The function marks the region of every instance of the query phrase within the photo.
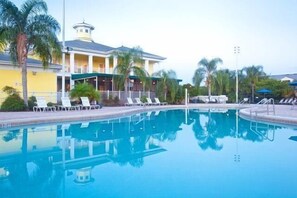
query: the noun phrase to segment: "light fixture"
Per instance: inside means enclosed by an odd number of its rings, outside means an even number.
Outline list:
[[[32,71],[32,75],[36,76],[37,72],[36,71]]]

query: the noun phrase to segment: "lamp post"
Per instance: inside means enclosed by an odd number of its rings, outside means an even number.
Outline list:
[[[63,19],[62,36],[62,93],[61,97],[65,97],[65,0],[63,0]]]
[[[234,52],[236,60],[236,104],[238,104],[238,55],[240,52],[240,48],[239,46],[235,46],[234,48]]]

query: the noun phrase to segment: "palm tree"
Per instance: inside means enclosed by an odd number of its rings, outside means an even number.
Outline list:
[[[256,66],[252,65],[254,66],[244,67],[243,69],[246,75],[246,79],[247,79],[251,87],[252,97],[252,103],[254,103],[255,86],[261,76],[265,76],[266,75],[264,71],[263,70],[263,66],[257,65],[259,66]]]
[[[140,78],[140,79],[144,84],[147,80],[148,74],[143,67],[142,50],[141,48],[137,47],[123,51],[118,51],[114,52],[114,57],[115,55],[118,59],[118,65],[114,68],[114,73],[119,75],[117,80],[123,83],[124,84],[126,95],[128,91],[129,80],[129,76],[132,74]]]
[[[160,70],[160,71],[153,73],[152,76],[160,78],[159,79],[157,85],[157,92],[162,93],[164,93],[164,100],[167,100],[167,95],[169,91],[171,91],[173,96],[176,94],[178,85],[177,80],[177,76],[175,71],[171,70],[165,71],[167,70]],[[162,94],[161,97],[159,98],[163,98]],[[173,100],[172,97],[171,99]]]
[[[208,88],[208,94],[209,100],[211,95],[211,90],[212,76],[214,72],[215,72],[217,68],[217,64],[222,63],[223,63],[222,59],[218,58],[211,59],[210,61],[205,58],[203,58],[198,62],[198,66],[201,66],[202,69],[199,70],[203,71],[205,75],[206,73],[206,85]],[[196,75],[196,72],[195,73]]]
[[[197,87],[199,89],[201,83],[205,76],[205,71],[204,69],[200,67],[201,68],[196,69],[195,72],[194,77],[193,75],[192,81],[195,87]]]
[[[41,60],[44,67],[46,68],[55,56],[59,57],[61,53],[61,48],[56,33],[60,32],[60,27],[58,23],[54,18],[47,14],[47,4],[42,0],[28,0],[21,5],[20,10],[15,4],[8,0],[0,0],[0,46],[8,46],[11,58],[13,63],[18,65],[22,70],[22,79],[23,97],[25,105],[28,107],[27,71],[27,62],[28,52],[32,50]]]
[[[218,95],[227,94],[229,91],[230,87],[230,82],[231,76],[229,70],[225,70],[227,69],[223,70],[219,70],[215,72],[214,73],[214,82],[215,88],[217,92]]]

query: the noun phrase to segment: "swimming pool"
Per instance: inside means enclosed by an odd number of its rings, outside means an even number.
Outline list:
[[[252,122],[239,118],[234,110],[206,109],[182,110],[153,111],[115,119],[77,123],[68,123],[53,125],[37,125],[24,128],[13,128],[0,131],[0,187],[1,197],[173,197],[292,197],[297,197],[297,128]]]

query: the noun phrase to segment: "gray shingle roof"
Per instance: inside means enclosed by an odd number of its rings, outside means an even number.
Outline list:
[[[145,52],[143,52],[143,57],[148,58],[156,59],[161,60],[165,60],[166,58],[160,56]],[[116,49],[116,50],[123,51],[128,51],[132,49],[124,46],[122,46],[117,48]]]
[[[295,82],[297,79],[297,74],[295,73],[293,74],[286,74],[274,75],[270,75],[271,78],[278,80],[280,80],[286,77],[289,78],[293,79]]]
[[[28,58],[27,61],[27,66],[33,68],[31,67],[38,68],[43,68],[42,62],[39,60],[34,59],[30,58]],[[0,53],[0,66],[2,61],[3,62],[4,62],[11,65],[12,66],[14,66],[12,62],[9,54],[5,53]],[[50,64],[49,67],[49,69],[55,69],[59,70],[61,69],[61,65],[55,64]]]
[[[65,45],[66,47],[70,47],[74,49],[78,49],[82,50],[93,51],[105,52],[105,53],[109,51],[114,50],[114,48],[109,46],[103,45],[98,43],[85,41],[79,40],[72,40],[70,41],[65,41]]]

